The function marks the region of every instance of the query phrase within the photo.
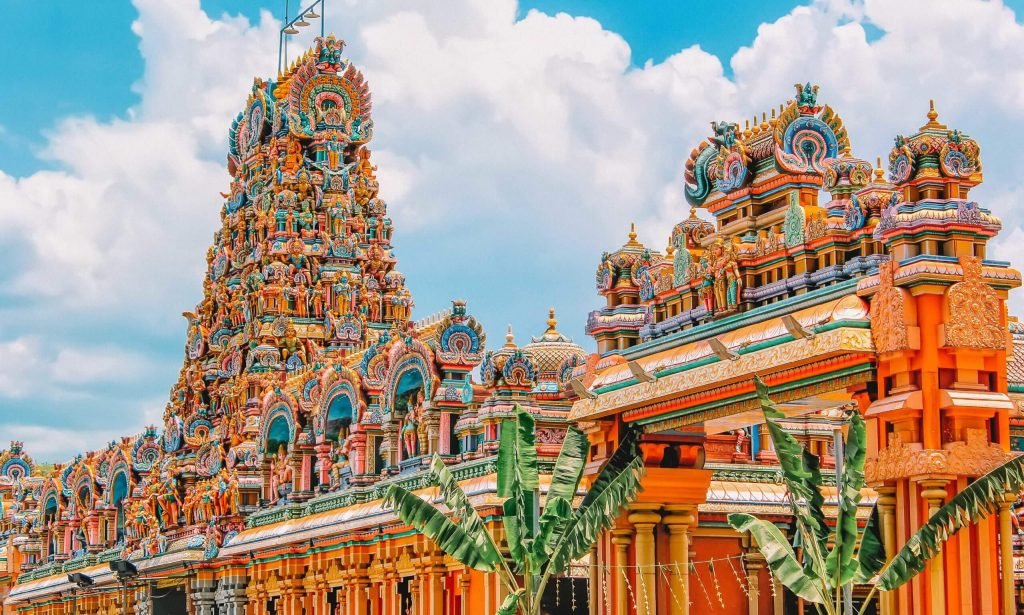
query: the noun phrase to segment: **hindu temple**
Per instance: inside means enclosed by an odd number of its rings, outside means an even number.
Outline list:
[[[877,503],[885,545],[891,553],[936,509],[982,474],[1008,460],[1024,439],[1024,328],[1007,314],[1007,293],[1021,284],[1020,272],[986,254],[1001,220],[969,194],[982,180],[980,145],[966,133],[941,123],[935,107],[923,110],[921,127],[892,126],[896,143],[883,162],[858,158],[839,113],[819,100],[818,86],[798,85],[788,100],[745,121],[713,121],[706,141],[680,145],[680,188],[690,206],[668,237],[649,247],[633,227],[610,252],[595,246],[595,308],[585,325],[598,350],[592,354],[559,331],[556,313],[538,314],[535,335],[501,331],[488,335],[461,298],[420,319],[392,248],[400,239],[381,194],[371,149],[374,126],[369,85],[335,36],[325,36],[272,80],[257,78],[229,130],[226,191],[196,305],[185,310],[183,365],[168,395],[162,423],[42,470],[18,441],[0,453],[0,596],[5,614],[456,615],[496,613],[507,591],[494,576],[468,569],[401,522],[382,501],[389,484],[399,484],[436,500],[426,472],[433,454],[441,456],[496,536],[502,533],[495,464],[501,422],[521,407],[535,417],[542,468],[552,465],[568,425],[577,425],[590,438],[589,470],[608,458],[626,427],[640,428],[646,473],[640,496],[589,552],[547,588],[545,612],[577,615],[722,613],[760,615],[814,612],[774,578],[755,546],[725,522],[729,512],[753,512],[790,532],[794,524],[775,451],[764,431],[752,377],[761,376],[785,414],[784,428],[834,470],[836,433],[851,412],[868,422],[867,481],[859,515],[863,524]],[[878,594],[867,613],[1016,613],[1015,561],[1024,561],[1017,494],[1009,494],[997,514],[956,535],[923,575],[897,591]],[[128,583],[112,563],[133,568],[141,581]]]

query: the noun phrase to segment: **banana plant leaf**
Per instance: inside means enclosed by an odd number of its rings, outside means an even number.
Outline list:
[[[824,501],[821,491],[822,481],[817,458],[806,452],[804,447],[778,424],[777,420],[786,418],[784,414],[778,410],[775,403],[769,396],[769,388],[760,377],[755,376],[755,388],[778,459],[783,471],[783,476],[795,507],[802,501],[807,507],[806,524],[813,533],[818,544],[827,544],[829,532],[822,508]]]
[[[516,462],[515,455],[517,420],[513,419],[503,419],[499,427],[499,445],[497,459],[497,496],[501,498],[507,498],[512,496],[512,485],[516,476],[515,466]]]
[[[502,603],[496,613],[496,615],[513,615],[517,612],[519,605],[521,599],[525,593],[525,589],[520,589],[515,592],[508,595]]]
[[[864,529],[857,555],[858,570],[853,580],[856,583],[868,583],[884,566],[886,559],[885,549],[879,531],[879,514],[876,506]]]
[[[425,535],[447,554],[465,565],[482,572],[493,572],[498,569],[502,559],[500,553],[495,549],[491,538],[483,528],[478,532],[471,534],[450,519],[430,503],[398,485],[390,485],[385,498],[385,506],[393,508],[399,518],[406,524]]]
[[[572,518],[573,510],[570,503],[560,497],[553,497],[549,494],[546,501],[539,529],[539,534],[535,536],[532,545],[532,555],[531,564],[534,574],[540,574],[543,570],[544,565],[549,561],[550,555]]]
[[[511,557],[518,572],[530,568],[527,555],[533,553],[536,490],[539,486],[538,468],[535,441],[535,424],[532,416],[517,405],[515,409],[516,418],[502,421],[497,465],[499,497],[506,497],[503,507],[503,521]]]
[[[589,441],[584,433],[574,427],[570,427],[566,434],[558,457],[555,464],[543,512],[540,521],[540,536],[534,548],[538,565],[542,565],[553,550],[558,539],[562,534],[572,515],[571,503],[577,492],[583,473],[589,448]]]
[[[643,459],[635,452],[633,458],[622,467],[618,465],[622,459],[616,460],[616,465],[606,464],[595,485],[600,483],[601,488],[597,496],[591,500],[586,507],[581,506],[575,513],[558,540],[548,563],[547,573],[557,575],[564,571],[571,561],[578,558],[588,551],[601,533],[613,526],[622,508],[634,500],[641,487],[641,480],[644,474]]]
[[[1000,502],[1006,493],[1017,493],[1024,489],[1024,456],[1019,456],[978,478],[941,508],[914,534],[879,573],[877,585],[880,590],[890,591],[903,585],[925,569],[927,562],[938,554],[944,542],[961,529],[982,519],[997,510]]]
[[[772,442],[781,467],[799,532],[810,534],[799,538],[804,548],[804,568],[807,573],[822,577],[826,571],[824,551],[828,542],[829,531],[823,510],[824,499],[821,490],[822,481],[817,458],[805,450],[796,439],[784,430],[776,421],[785,417],[769,396],[769,389],[760,377],[755,376],[755,388]]]
[[[778,581],[791,590],[795,594],[811,603],[824,604],[828,602],[828,597],[823,580],[810,571],[804,569],[784,535],[774,524],[743,513],[729,514],[728,521],[733,528],[742,533],[750,532],[757,544],[759,550],[765,559]]]
[[[851,414],[849,429],[845,443],[844,460],[840,482],[837,487],[839,504],[839,512],[836,525],[834,545],[826,559],[827,577],[834,588],[852,582],[860,566],[854,556],[858,537],[857,510],[865,480],[864,469],[866,453],[866,428],[858,412]]]
[[[539,488],[539,478],[538,461],[535,440],[535,422],[532,416],[517,404],[515,408],[517,429],[516,430],[516,450],[518,479],[524,491],[532,491]]]
[[[627,429],[617,448],[602,466],[597,476],[589,488],[577,512],[585,510],[597,499],[601,496],[608,483],[615,479],[619,473],[632,463],[639,454],[638,444],[639,434],[636,429]]]
[[[438,486],[446,505],[450,508],[457,519],[456,524],[470,536],[485,535],[494,551],[498,550],[479,515],[460,486],[439,455],[435,453],[430,468],[432,478]]]

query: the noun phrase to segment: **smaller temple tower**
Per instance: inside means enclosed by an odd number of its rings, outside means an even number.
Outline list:
[[[1006,366],[1009,337],[1006,310],[1007,291],[1020,285],[1020,274],[1006,263],[986,259],[987,243],[1001,229],[1000,219],[968,197],[970,190],[982,181],[980,147],[971,137],[940,123],[933,104],[926,123],[910,137],[897,136],[889,160],[890,186],[877,178],[853,197],[862,207],[854,216],[879,216],[873,237],[882,243],[889,257],[876,274],[859,281],[858,295],[871,298],[871,329],[877,357],[878,399],[865,410],[869,424],[868,481],[878,490],[883,536],[890,555],[933,513],[974,479],[1008,459],[1010,399],[1007,395]],[[1009,529],[988,518],[948,542],[941,555],[929,564],[928,572],[883,600],[883,613],[974,613],[999,611],[1000,594],[1012,607],[1012,547]],[[1009,524],[1009,509],[1002,514]],[[1004,587],[999,586],[1000,566]]]

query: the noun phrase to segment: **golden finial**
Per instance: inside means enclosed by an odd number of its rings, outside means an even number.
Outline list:
[[[512,325],[508,323],[507,330],[505,347],[513,347],[515,346],[513,330],[512,329]]]
[[[751,133],[754,135],[760,134],[761,130],[760,126],[755,114],[753,118]]]
[[[751,136],[751,133],[750,124],[749,120],[746,120],[745,123],[744,129],[742,134],[744,139],[745,139]]]
[[[884,170],[883,170],[880,155],[876,159],[876,167],[874,170],[874,177],[876,181],[882,180],[884,174]]]
[[[671,241],[671,237],[670,239],[666,246],[666,258],[671,259],[674,253],[675,249],[672,244]]]
[[[771,117],[769,121],[769,125],[774,127],[775,126],[777,122],[775,109],[773,108],[772,107],[771,113]]]
[[[549,317],[547,321],[548,328],[546,333],[553,334],[557,333],[557,328],[556,330],[557,322],[555,309],[553,306],[549,308]]]
[[[762,113],[762,120],[760,126],[762,130],[766,130],[769,128],[769,124],[767,118],[767,114],[763,112]]]
[[[635,243],[636,241],[637,234],[635,231],[635,223],[631,223],[630,231],[628,235],[630,244],[631,243]]]
[[[938,114],[935,108],[934,99],[929,99],[929,110],[927,113],[927,117],[928,121],[925,125],[921,127],[922,130],[926,128],[937,128],[942,129],[947,127],[939,122],[937,122]]]
[[[690,210],[690,218],[693,219],[697,218],[696,209],[697,208],[691,207]]]
[[[851,148],[849,143],[848,141],[843,145],[842,152],[844,155],[849,156],[851,153]]]

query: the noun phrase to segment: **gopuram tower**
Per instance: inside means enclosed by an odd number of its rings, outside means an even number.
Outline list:
[[[878,492],[883,534],[889,553],[910,537],[931,514],[975,479],[1005,460],[1010,446],[1009,415],[1015,407],[1007,395],[1007,354],[1010,344],[1006,305],[1007,291],[1020,285],[1020,274],[1006,263],[987,259],[988,242],[1002,228],[999,218],[970,198],[969,191],[983,181],[979,145],[967,135],[940,123],[933,104],[922,127],[910,137],[897,136],[889,158],[890,185],[874,234],[889,256],[877,274],[859,281],[857,295],[871,299],[871,331],[878,358],[876,381],[878,398],[864,413],[873,429],[869,431],[869,463],[865,474]],[[1018,494],[1009,494],[998,518],[988,518],[952,538],[923,574],[894,594],[883,596],[883,613],[995,613],[1014,591],[1009,507]]]

